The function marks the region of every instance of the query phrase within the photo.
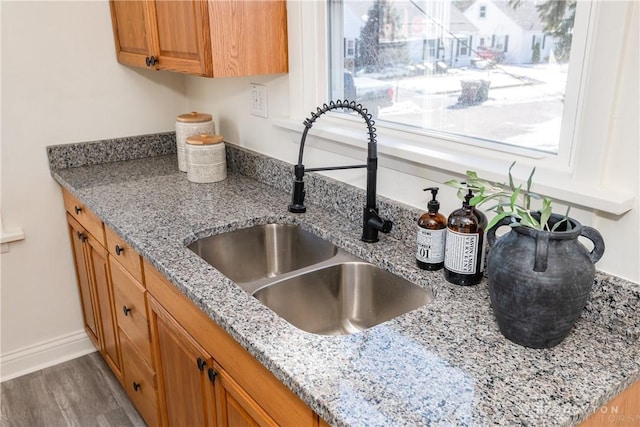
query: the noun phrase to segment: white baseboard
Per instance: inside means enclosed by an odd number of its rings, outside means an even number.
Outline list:
[[[96,349],[84,330],[80,330],[75,332],[27,347],[0,355],[0,382],[2,382],[46,368],[96,351]]]

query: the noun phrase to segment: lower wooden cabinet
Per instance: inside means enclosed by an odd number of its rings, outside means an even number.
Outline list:
[[[115,316],[113,309],[113,292],[107,260],[108,253],[101,242],[68,213],[67,218],[74,258],[85,326],[88,335],[103,356],[118,379],[122,380],[120,351]]]
[[[156,353],[156,364],[160,381],[160,392],[165,424],[171,426],[187,425],[200,426],[240,427],[247,426],[277,426],[277,424],[231,377],[195,339],[154,299],[150,297],[152,334]]]
[[[173,426],[187,425],[240,427],[245,426],[318,426],[320,420],[313,411],[179,291],[148,263],[144,262],[144,272],[149,298],[151,331],[158,382],[159,402],[164,425]]]
[[[90,279],[91,271],[86,254],[85,243],[88,238],[86,230],[75,220],[69,215],[67,215],[67,220],[75,267],[81,303],[85,330],[96,348],[100,348],[100,340],[99,319],[98,317],[95,286]]]
[[[101,351],[106,361],[118,378],[122,378],[119,342],[116,319],[114,311],[114,300],[112,284],[110,277],[110,273],[107,259],[108,255],[106,249],[93,238],[90,236],[87,242],[87,251],[93,273],[93,279],[95,284],[97,305],[99,313],[101,332]]]
[[[226,371],[214,361],[215,383],[215,391],[218,426],[225,427],[276,426],[278,425],[232,378]]]
[[[152,347],[150,335],[147,295],[142,274],[140,256],[131,248],[119,239],[112,230],[105,226],[109,250],[108,258],[113,287],[114,303],[121,349],[123,378],[122,384],[139,412],[149,426],[155,426],[160,424],[159,406],[157,402],[157,377],[152,352]]]
[[[120,337],[122,349],[123,361],[123,379],[122,384],[138,411],[144,419],[148,426],[155,426],[159,425],[159,419],[157,401],[157,382],[155,373],[143,359],[138,354],[129,340],[126,334],[121,333]]]
[[[159,303],[152,298],[149,298],[151,310],[151,327],[153,340],[155,344],[156,366],[160,381],[159,387],[162,412],[165,425],[173,426],[184,425],[209,427],[215,425],[215,408],[213,404],[213,374],[210,379],[208,369],[213,369],[212,357],[187,333]]]

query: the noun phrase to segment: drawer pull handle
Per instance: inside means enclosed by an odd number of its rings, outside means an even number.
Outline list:
[[[198,369],[202,372],[203,372],[207,364],[206,361],[199,357],[198,356],[197,363]]]
[[[128,316],[129,314],[132,310],[132,309],[128,307],[125,304],[123,307],[123,312],[125,316]]]
[[[77,231],[77,235],[78,239],[82,241],[82,242],[86,242],[87,238],[88,239],[86,235],[83,233],[79,231]]]
[[[82,212],[82,208],[78,206],[75,206],[74,208],[76,215],[80,214]]]
[[[141,387],[141,384],[138,383],[134,381],[133,384],[134,391],[139,391]]]
[[[118,256],[122,254],[125,250],[125,248],[118,245],[115,245],[115,251]]]
[[[217,373],[213,368],[209,368],[208,371],[208,375],[209,379],[213,384],[215,381],[215,379],[217,375]]]

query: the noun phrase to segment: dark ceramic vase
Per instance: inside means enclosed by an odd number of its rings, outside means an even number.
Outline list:
[[[507,233],[496,239],[495,233],[498,227],[511,223],[511,218],[505,218],[486,234],[490,248],[487,265],[490,297],[494,314],[501,332],[508,339],[523,346],[535,348],[548,348],[557,345],[567,336],[578,319],[589,297],[595,274],[595,264],[604,254],[604,242],[600,233],[591,227],[583,226],[576,220],[570,219],[572,226],[568,231],[565,223],[558,227],[558,231],[542,231],[523,226],[513,228]],[[591,240],[594,246],[591,252],[577,239],[581,236]],[[560,215],[552,215],[549,221],[550,227],[565,217]]]

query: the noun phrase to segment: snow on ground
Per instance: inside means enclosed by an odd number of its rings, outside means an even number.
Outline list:
[[[567,64],[541,64],[520,66],[499,64],[495,68],[482,70],[470,68],[464,69],[451,69],[448,73],[439,75],[406,77],[395,80],[384,80],[387,84],[392,84],[395,90],[395,99],[393,105],[380,110],[380,119],[422,127],[424,123],[434,122],[428,117],[444,117],[448,128],[457,127],[466,133],[515,145],[550,152],[556,152],[558,148],[562,110],[568,70]],[[487,101],[471,106],[455,104],[460,93],[462,80],[486,80],[490,82],[489,95]],[[498,129],[502,123],[519,123],[512,130]],[[479,129],[468,128],[468,123],[478,123]],[[558,112],[556,117],[550,117],[549,111]],[[470,119],[470,115],[481,115],[476,119]],[[458,111],[445,111],[452,108]]]

